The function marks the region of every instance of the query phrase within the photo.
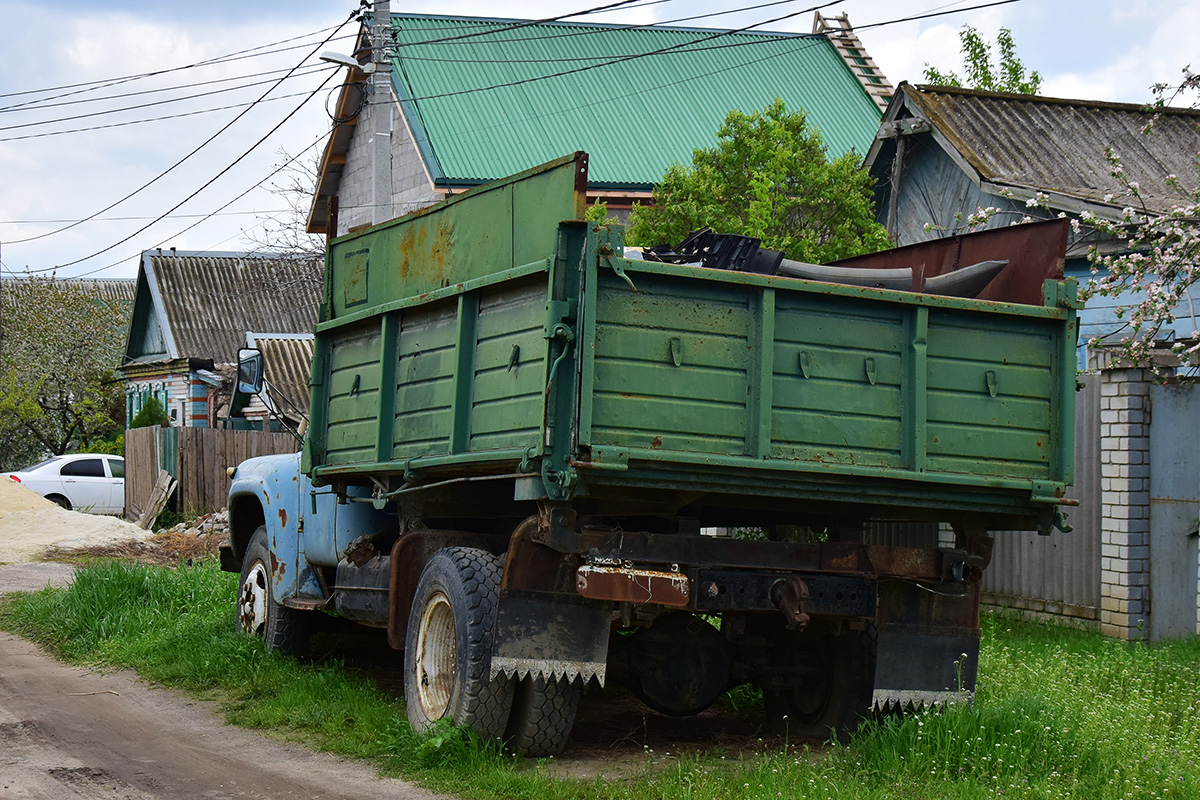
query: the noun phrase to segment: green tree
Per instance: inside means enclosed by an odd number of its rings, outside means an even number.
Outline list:
[[[871,178],[860,167],[860,158],[852,152],[829,161],[819,132],[808,127],[803,112],[790,113],[779,99],[759,113],[730,112],[719,132],[716,147],[694,150],[692,164],[671,166],[654,190],[651,206],[635,206],[630,218],[629,243],[638,247],[680,242],[690,231],[709,226],[719,232],[750,236],[796,260],[825,262],[889,247],[885,229],[874,220]]]
[[[991,47],[972,26],[966,25],[959,33],[964,64],[965,79],[951,71],[943,72],[926,63],[924,73],[925,81],[932,84],[1020,94],[1037,94],[1043,80],[1037,71],[1026,73],[1026,69],[1015,53],[1015,46],[1010,29],[1001,28],[997,37],[999,52],[999,63],[993,66]]]
[[[149,396],[142,407],[130,422],[129,429],[135,429],[144,427],[159,426],[169,424],[170,419],[162,404],[156,397]]]
[[[1112,175],[1123,189],[1105,200],[1124,207],[1119,219],[1105,219],[1085,212],[1080,219],[1108,239],[1124,241],[1126,247],[1115,253],[1091,246],[1088,257],[1093,266],[1093,277],[1083,288],[1083,297],[1104,296],[1121,301],[1116,314],[1127,326],[1116,339],[1119,354],[1132,363],[1148,363],[1157,371],[1160,367],[1152,356],[1161,331],[1179,319],[1191,319],[1191,330],[1181,325],[1185,340],[1172,342],[1171,349],[1179,366],[1190,366],[1193,376],[1200,358],[1200,333],[1193,296],[1195,287],[1200,283],[1200,160],[1195,160],[1189,173],[1182,175],[1168,174],[1163,181],[1172,195],[1166,204],[1160,196],[1152,206],[1142,196],[1140,182],[1127,172],[1121,156],[1113,145],[1107,146],[1105,155]],[[1141,132],[1149,137],[1170,135],[1159,131],[1160,116],[1167,107],[1200,108],[1200,73],[1192,73],[1190,66],[1183,69],[1179,84],[1161,83],[1151,87],[1156,99],[1146,110],[1154,113]],[[1145,170],[1143,158],[1132,163],[1131,170]],[[1145,147],[1152,152],[1152,142]]]
[[[92,446],[98,440],[112,437],[124,428],[124,391],[117,369],[123,350],[128,311],[126,303],[103,301],[78,285],[53,278],[6,279],[0,297],[0,464],[6,469],[23,467],[44,454],[58,454]]]

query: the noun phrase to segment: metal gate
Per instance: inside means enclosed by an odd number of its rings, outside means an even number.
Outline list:
[[[1200,382],[1151,386],[1150,467],[1150,638],[1157,640],[1200,633],[1198,583],[1200,579],[1200,549],[1197,530],[1200,513]]]
[[[1100,438],[1100,386],[1098,375],[1083,376],[1084,387],[1076,396],[1075,445],[1075,478],[1068,496],[1079,501],[1079,507],[1067,508],[1073,532],[1041,536],[1032,532],[1010,531],[996,532],[993,562],[985,572],[983,602],[991,604],[1088,621],[1098,621],[1101,589],[1101,521]]]

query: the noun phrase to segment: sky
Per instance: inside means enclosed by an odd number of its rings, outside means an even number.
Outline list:
[[[287,205],[271,187],[287,181],[288,172],[276,172],[289,157],[303,164],[321,150],[331,125],[327,114],[346,71],[320,62],[315,54],[329,50],[348,52],[357,23],[346,23],[359,4],[341,0],[169,3],[147,0],[61,0],[57,3],[0,0],[0,269],[3,275],[55,274],[59,277],[127,278],[136,276],[140,251],[159,247],[194,251],[245,252]],[[848,13],[866,48],[891,82],[921,82],[925,64],[961,71],[958,32],[969,24],[992,42],[1001,26],[1011,29],[1020,60],[1043,76],[1042,95],[1136,103],[1151,101],[1151,84],[1176,81],[1186,65],[1200,66],[1200,0],[1018,0],[994,7],[966,10],[990,0],[841,0],[822,9],[826,16]],[[713,28],[737,28],[796,13],[761,30],[811,32],[814,0],[803,0],[750,10],[762,0],[637,0],[632,7],[573,19],[624,24],[648,24],[696,14],[743,10],[689,24]],[[588,0],[531,0],[504,8],[477,0],[416,0],[391,6],[393,11],[516,18],[542,18],[590,8]],[[903,23],[900,18],[943,11],[956,12]]]

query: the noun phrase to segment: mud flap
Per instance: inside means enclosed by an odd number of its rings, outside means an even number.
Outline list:
[[[934,593],[912,583],[889,581],[881,584],[879,611],[877,622],[878,640],[874,702],[876,709],[885,711],[973,701],[978,669],[980,635],[978,622],[979,596],[978,584],[939,585]]]
[[[523,678],[529,676],[553,679],[582,677],[585,683],[594,677],[604,686],[609,633],[612,611],[611,603],[591,601],[563,594],[506,589],[501,591],[489,677],[501,674]]]

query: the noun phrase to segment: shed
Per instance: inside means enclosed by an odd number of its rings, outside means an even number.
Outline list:
[[[960,231],[964,219],[982,207],[1000,209],[987,224],[991,227],[1006,226],[1026,216],[1079,215],[1087,211],[1101,218],[1118,219],[1129,199],[1120,197],[1125,187],[1112,173],[1105,151],[1110,146],[1120,157],[1127,177],[1140,183],[1140,198],[1149,212],[1163,212],[1182,201],[1178,188],[1167,183],[1167,175],[1194,175],[1196,154],[1200,151],[1200,109],[1162,109],[1154,135],[1142,133],[1153,114],[1140,105],[988,92],[941,86],[917,86],[901,83],[867,154],[866,165],[877,182],[877,215],[898,244],[910,244]],[[1081,342],[1119,332],[1124,323],[1116,317],[1116,307],[1139,299],[1131,295],[1120,298],[1094,298],[1081,313]],[[1085,281],[1092,274],[1086,251],[1093,241],[1085,237],[1076,239],[1068,253],[1065,273]],[[1192,301],[1169,328],[1169,333],[1184,339],[1200,326],[1193,309],[1200,306],[1200,294],[1192,289]],[[1041,193],[1050,211],[1026,206]],[[1120,249],[1119,242],[1100,242],[1101,248]],[[1087,361],[1081,348],[1079,365]]]
[[[141,253],[133,309],[122,370],[127,382],[127,420],[131,420],[150,396],[157,397],[167,410],[175,427],[213,427],[228,399],[227,374],[248,331],[272,331],[284,334],[312,334],[321,292],[321,263],[279,255],[151,250]]]
[[[1165,387],[1154,381],[1146,364],[1129,365],[1103,347],[1088,351],[1082,343],[1121,331],[1115,308],[1140,299],[1132,292],[1117,298],[1093,298],[1080,313],[1079,366],[1092,368],[1077,399],[1074,499],[1081,503],[1070,515],[1076,530],[1060,537],[1006,536],[983,580],[987,601],[1094,627],[1119,638],[1158,638],[1197,631],[1200,599],[1197,545],[1190,533],[1198,504],[1197,411],[1200,407],[1200,383],[1178,377]],[[986,223],[990,227],[1006,226],[1025,217],[1090,214],[1119,220],[1128,201],[1105,153],[1110,146],[1119,156],[1127,178],[1136,182],[1145,212],[1164,212],[1184,200],[1167,175],[1194,176],[1200,144],[1200,109],[1160,109],[1153,136],[1144,133],[1153,113],[1139,105],[997,93],[940,86],[899,85],[865,162],[877,182],[877,214],[898,243],[909,244],[953,233],[979,208],[999,209]],[[1065,272],[1084,281],[1092,274],[1086,251],[1093,244],[1108,252],[1121,252],[1125,244],[1079,236],[1068,251]],[[1186,340],[1200,325],[1196,313],[1200,293],[1194,286],[1163,334]],[[1180,376],[1196,369],[1195,363],[1177,365]]]

